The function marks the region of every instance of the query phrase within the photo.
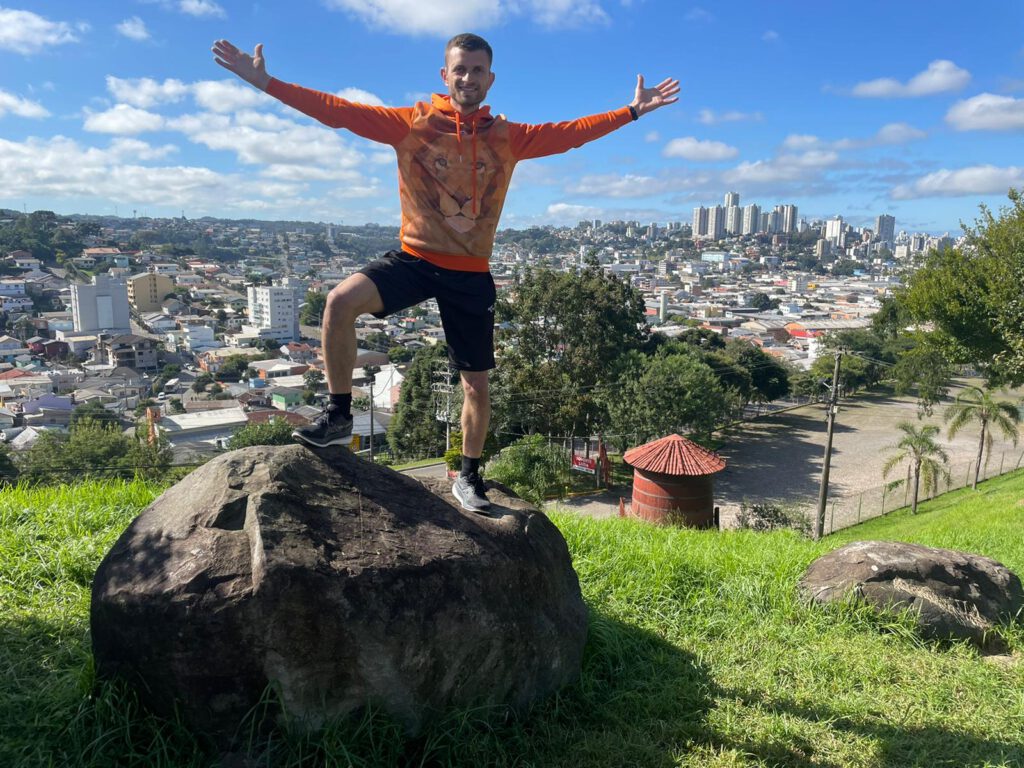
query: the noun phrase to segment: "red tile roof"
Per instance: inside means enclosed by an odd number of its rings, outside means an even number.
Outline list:
[[[668,475],[687,475],[691,476],[713,474],[725,468],[726,462],[716,453],[704,448],[677,434],[673,434],[627,451],[623,457],[625,462],[638,469]]]

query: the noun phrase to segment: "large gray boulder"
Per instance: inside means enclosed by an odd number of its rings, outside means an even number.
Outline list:
[[[295,446],[245,448],[214,459],[165,492],[130,525],[100,565],[93,584],[91,618],[93,648],[98,675],[128,679],[152,708],[168,712],[175,701],[189,724],[225,741],[271,685],[289,717],[311,728],[372,703],[413,731],[447,708],[482,704],[522,708],[579,677],[588,616],[564,538],[544,514],[495,487],[490,493],[495,506],[492,518],[462,511],[450,496],[443,499],[413,479],[354,457],[342,448],[319,452]]]
[[[1018,617],[1024,607],[1024,591],[1019,577],[997,561],[969,553],[890,541],[862,541],[848,544],[817,559],[808,568],[798,585],[799,592],[807,599],[822,605],[856,596],[879,610],[911,611],[923,636],[939,639],[969,639],[982,645],[989,639],[987,635],[996,625]]]

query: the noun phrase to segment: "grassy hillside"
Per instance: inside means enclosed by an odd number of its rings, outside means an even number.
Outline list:
[[[562,514],[554,517],[569,544],[592,617],[582,681],[517,720],[491,712],[458,713],[417,739],[407,740],[380,715],[332,728],[315,738],[279,733],[253,746],[257,766],[320,765],[599,766],[1024,766],[1024,631],[1018,625],[1005,630],[1013,655],[985,659],[969,646],[920,642],[905,623],[852,607],[827,612],[802,605],[794,594],[795,581],[815,556],[853,539],[897,538],[991,555],[1024,575],[1024,472],[926,503],[917,516],[899,513],[815,543],[789,533],[701,532],[655,528],[628,520],[595,521]],[[123,692],[108,686],[94,689],[88,638],[89,582],[97,564],[122,529],[160,490],[142,483],[102,483],[55,490],[0,492],[0,668],[7,670],[0,685],[0,766],[217,765],[181,726],[142,715]]]

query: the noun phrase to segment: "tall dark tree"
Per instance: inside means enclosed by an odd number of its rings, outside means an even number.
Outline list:
[[[771,402],[790,393],[789,370],[785,364],[753,344],[742,340],[731,340],[726,346],[725,355],[747,370],[751,378],[752,398],[759,402]]]
[[[494,379],[495,422],[499,431],[579,434],[599,429],[606,415],[595,390],[613,383],[609,376],[621,355],[641,348],[647,336],[643,296],[627,283],[606,272],[594,261],[578,272],[561,272],[538,268],[518,277],[508,293],[496,304],[497,319],[504,324],[497,338],[499,366]]]
[[[434,371],[446,360],[446,348],[442,345],[424,347],[416,353],[407,371],[401,389],[400,399],[389,427],[387,436],[392,452],[398,456],[441,456],[445,450],[445,423],[437,420],[436,397],[432,390]],[[453,384],[458,388],[457,378]]]
[[[915,319],[935,323],[937,339],[944,343],[944,350],[952,362],[972,364],[984,373],[990,385],[1024,383],[1024,246],[1024,197],[1012,188],[1009,193],[1011,205],[995,215],[983,205],[976,225],[966,229],[966,247],[932,252],[921,269],[909,278],[907,288],[900,298]]]

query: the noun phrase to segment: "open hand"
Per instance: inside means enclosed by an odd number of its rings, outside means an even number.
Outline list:
[[[638,74],[635,96],[631,104],[637,112],[639,117],[658,108],[678,101],[677,95],[680,91],[679,80],[667,78],[653,88],[645,88],[643,76]]]
[[[266,90],[270,77],[266,71],[262,44],[256,44],[253,56],[240,50],[227,40],[219,40],[214,43],[212,50],[216,62],[220,65],[261,90]]]

